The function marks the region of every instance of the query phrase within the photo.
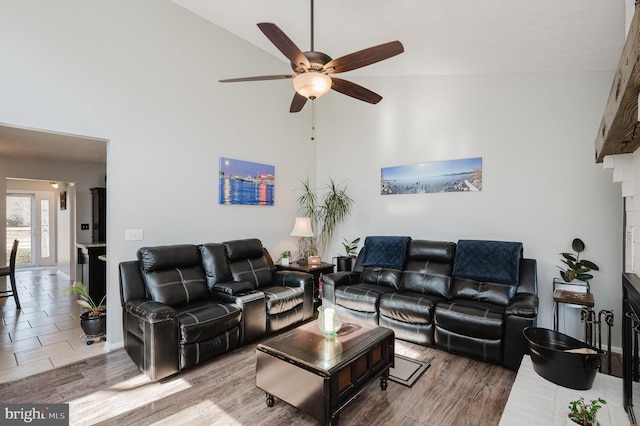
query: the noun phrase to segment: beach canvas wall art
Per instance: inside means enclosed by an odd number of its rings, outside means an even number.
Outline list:
[[[223,204],[266,205],[270,206],[274,205],[275,173],[275,166],[223,157],[219,158],[219,204]]]
[[[381,195],[438,193],[447,192],[476,192],[482,190],[482,157],[477,158],[461,159],[431,162],[384,168],[381,169]]]

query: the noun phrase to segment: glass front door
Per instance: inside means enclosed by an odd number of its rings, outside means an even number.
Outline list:
[[[54,265],[56,261],[55,225],[54,192],[38,191],[33,193],[13,193],[7,195],[7,222],[6,227],[7,243],[7,265],[12,244],[15,238],[19,240],[18,253],[16,266],[47,266]]]
[[[33,230],[32,226],[34,213],[33,215],[34,194],[8,194],[6,198],[6,257],[7,255],[6,263],[8,266],[12,244],[15,239],[19,240],[18,253],[16,261],[16,266],[29,266],[33,265],[33,251],[32,242]]]

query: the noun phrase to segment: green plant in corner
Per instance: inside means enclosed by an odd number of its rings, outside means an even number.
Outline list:
[[[104,303],[106,299],[106,294],[102,299],[99,304],[96,304],[89,294],[87,287],[83,284],[79,283],[75,285],[68,287],[62,289],[62,295],[65,296],[73,292],[78,293],[81,298],[75,302],[88,309],[90,317],[97,317],[103,314],[106,307]]]
[[[315,237],[311,238],[312,242],[311,245],[316,254],[319,247],[321,255],[329,245],[336,229],[348,216],[351,212],[353,201],[346,193],[346,185],[341,187],[331,177],[319,196],[310,186],[308,178],[302,182],[302,193],[297,200],[299,207],[298,213],[306,217],[310,218],[314,228]]]
[[[580,254],[584,251],[586,246],[582,240],[576,237],[572,242],[572,248],[577,253],[561,253],[562,258],[561,260],[567,267],[560,267],[560,274],[564,281],[570,282],[574,279],[581,281],[590,281],[594,276],[588,273],[592,270],[599,271],[599,267],[594,263],[588,260],[580,259]]]
[[[347,257],[349,257],[353,258],[357,257],[357,248],[360,241],[359,237],[350,242],[345,238],[344,238],[342,244],[345,250],[346,256]]]
[[[606,402],[604,399],[600,398],[593,400],[588,404],[585,403],[584,397],[582,397],[577,400],[569,403],[569,410],[570,408],[569,418],[575,423],[582,426],[592,426],[596,424],[596,416],[597,412]]]

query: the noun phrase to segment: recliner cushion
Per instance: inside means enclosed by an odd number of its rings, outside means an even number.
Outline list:
[[[451,275],[452,265],[448,263],[440,263],[428,260],[422,260],[410,259],[402,273],[400,284],[400,288],[404,291],[408,291],[437,296],[447,299],[451,294],[452,279]]]
[[[249,281],[254,287],[255,290],[273,285],[273,275],[272,264],[267,257],[267,253],[259,239],[244,239],[224,242],[225,249],[227,256],[230,271],[234,281]]]
[[[389,269],[377,267],[364,267],[360,276],[360,280],[362,283],[379,285],[388,287],[394,290],[399,290],[400,279],[402,272],[396,269]]]
[[[377,312],[380,297],[382,294],[395,292],[392,288],[385,286],[361,283],[359,284],[344,286],[335,289],[335,304],[346,308],[361,312]]]
[[[249,282],[253,285],[254,289],[259,289],[273,285],[273,275],[266,257],[263,256],[258,258],[240,260],[229,263],[229,267],[234,281],[244,281]]]
[[[452,298],[483,302],[504,306],[508,305],[516,290],[515,286],[491,282],[477,281],[469,279],[455,279],[453,285]]]
[[[200,265],[200,254],[197,246],[189,244],[173,245],[149,247],[142,247],[137,251],[137,255],[141,269],[145,272],[150,272],[169,269],[196,266]]]
[[[489,340],[499,340],[503,338],[504,320],[504,308],[493,304],[478,302],[472,302],[454,299],[454,300],[438,303],[434,318],[436,326],[454,333],[465,336]]]
[[[175,307],[184,304],[209,299],[209,293],[204,273],[200,263],[200,253],[196,245],[183,244],[185,245],[174,245],[150,247],[143,247],[138,250],[137,255],[145,285],[146,291],[154,301]]]
[[[410,259],[419,260],[428,260],[440,263],[444,263],[453,264],[455,257],[456,244],[452,242],[442,241],[420,240],[411,240],[409,245],[407,257]]]
[[[389,318],[406,323],[413,324],[432,324],[437,302],[443,299],[414,292],[396,292],[394,293],[380,295],[379,308],[380,315]]]
[[[206,274],[208,286],[211,290],[219,283],[231,281],[232,280],[232,276],[228,266],[225,248],[224,244],[214,243],[206,243],[198,246],[201,254],[202,264]]]
[[[177,308],[180,334],[179,335],[180,344],[198,343],[207,341],[234,328],[240,323],[242,312],[239,306],[232,304],[227,304],[211,302],[202,302]]]
[[[223,243],[226,251],[228,260],[232,262],[240,260],[258,258],[264,256],[264,249],[260,240],[258,239],[244,239],[229,241]]]
[[[199,265],[191,267],[175,268],[144,273],[145,285],[148,293],[154,301],[174,307],[199,301],[210,299],[209,292],[203,270]]]

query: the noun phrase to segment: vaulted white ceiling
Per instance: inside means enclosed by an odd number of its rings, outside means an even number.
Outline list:
[[[402,55],[352,72],[351,75],[424,75],[567,71],[581,70],[598,71],[615,69],[625,37],[624,18],[624,0],[393,0],[315,0],[315,50],[323,52],[334,58],[388,41],[401,40],[406,50]],[[171,0],[283,60],[287,65],[283,67],[283,73],[291,72],[287,61],[255,25],[260,22],[274,22],[304,51],[310,50],[310,0]],[[238,74],[230,77],[261,75],[260,70],[250,66],[250,57],[246,63],[238,63]]]
[[[615,69],[625,38],[625,13],[624,0],[384,0],[315,0],[315,49],[336,58],[387,41],[400,40],[405,48],[405,53],[385,61],[344,74],[366,76],[427,75],[570,71],[609,71]],[[291,72],[288,62],[255,25],[260,22],[274,22],[304,51],[310,49],[310,0],[171,0],[179,5],[283,60],[282,74]],[[103,163],[107,160],[104,141],[88,144],[84,138],[15,128],[0,125],[0,155],[22,157],[60,159]],[[263,71],[248,59],[237,63],[237,73],[222,78],[262,75]]]

